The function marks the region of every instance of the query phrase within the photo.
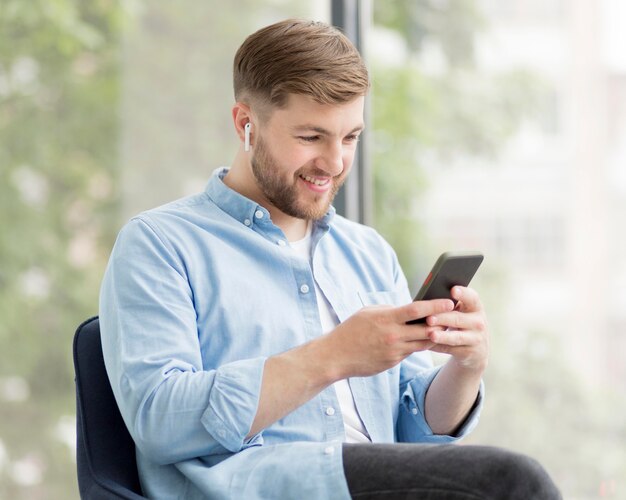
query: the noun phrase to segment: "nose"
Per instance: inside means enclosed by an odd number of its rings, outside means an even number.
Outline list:
[[[345,153],[343,145],[340,141],[338,142],[332,141],[320,157],[320,167],[329,175],[334,177],[341,174],[344,169],[344,153]]]

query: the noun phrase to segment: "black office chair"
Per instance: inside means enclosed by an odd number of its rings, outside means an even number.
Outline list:
[[[134,443],[124,423],[113,395],[103,360],[98,316],[83,322],[77,329],[74,337],[73,350],[76,390],[77,438],[77,466],[79,490],[82,499],[143,499],[137,471]]]

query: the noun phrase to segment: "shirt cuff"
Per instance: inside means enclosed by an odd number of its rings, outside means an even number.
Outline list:
[[[203,425],[216,441],[229,451],[235,453],[252,446],[262,445],[262,436],[258,434],[246,440],[257,412],[266,357],[250,359],[232,362],[222,366],[217,370],[213,384],[210,390],[209,403],[201,419]]]
[[[411,424],[399,427],[399,437],[401,441],[414,442],[447,443],[459,440],[466,436],[475,428],[478,423],[484,400],[484,383],[481,381],[477,397],[467,417],[452,435],[434,434],[426,420],[425,413],[425,399],[428,389],[442,366],[431,369],[417,374],[407,387],[402,397],[401,412],[405,414],[403,420],[408,420]]]
[[[477,397],[466,418],[457,429],[453,436],[458,439],[461,439],[471,433],[477,425],[479,420],[480,414],[482,410],[484,399],[484,382],[481,380]]]

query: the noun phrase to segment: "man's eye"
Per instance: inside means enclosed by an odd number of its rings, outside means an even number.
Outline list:
[[[319,138],[319,136],[301,136],[298,138],[306,142],[314,142],[318,140]]]
[[[353,135],[346,136],[345,141],[348,142],[357,142],[359,139],[359,135],[355,134],[351,134]]]

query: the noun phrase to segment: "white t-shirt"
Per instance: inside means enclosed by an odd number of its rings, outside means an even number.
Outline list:
[[[350,443],[371,442],[370,438],[359,416],[354,400],[348,379],[343,379],[334,384],[343,418],[346,435],[346,442]],[[336,327],[339,322],[335,313],[321,291],[316,282],[315,285],[315,291],[323,334],[327,333]],[[300,256],[310,262],[311,258],[311,224],[309,223],[306,236],[301,240],[290,243],[291,248]]]

